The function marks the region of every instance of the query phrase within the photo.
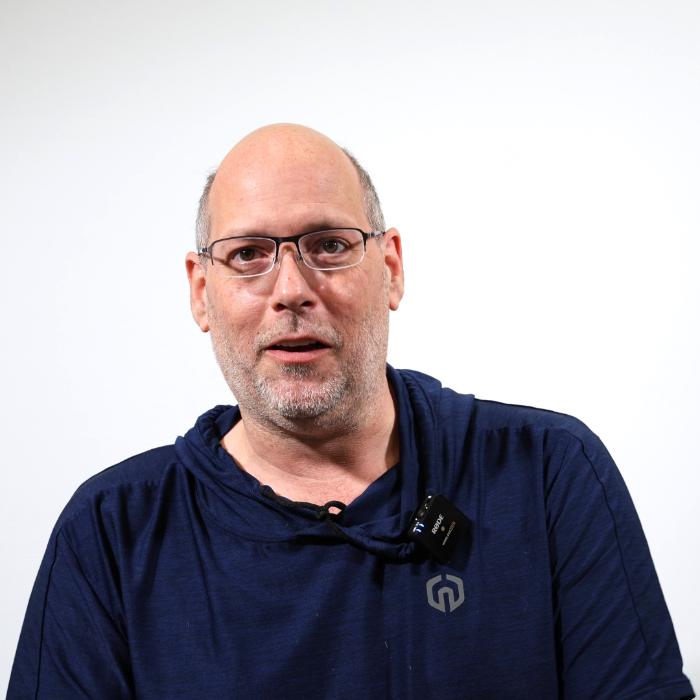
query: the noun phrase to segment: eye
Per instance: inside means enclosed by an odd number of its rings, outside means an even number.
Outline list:
[[[339,238],[324,238],[319,245],[319,252],[326,254],[336,254],[341,253],[348,249],[348,245],[347,242]]]
[[[261,238],[231,238],[221,240],[217,245],[215,257],[235,275],[241,276],[262,274],[270,268],[275,252],[275,242],[269,239]]]
[[[305,260],[310,267],[320,270],[326,270],[351,266],[361,261],[364,252],[362,231],[354,229],[342,229],[337,229],[314,232],[303,236],[300,241],[300,248]]]
[[[320,232],[317,234],[312,234],[305,242],[304,248],[313,256],[318,256],[327,258],[346,254],[353,246],[353,242],[348,235],[342,232]]]
[[[260,250],[252,247],[245,247],[247,248],[242,248],[236,251],[232,251],[231,255],[229,256],[229,260],[233,262],[252,262],[258,257],[267,254]]]
[[[261,245],[254,244],[249,241],[244,244],[239,243],[230,246],[226,252],[225,260],[227,265],[235,266],[254,263],[267,258],[274,252]]]

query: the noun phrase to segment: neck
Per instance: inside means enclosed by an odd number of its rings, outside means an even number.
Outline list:
[[[264,484],[269,485],[278,494],[292,500],[322,504],[332,500],[338,500],[348,504],[399,460],[398,428],[394,403],[388,383],[384,377],[384,384],[373,406],[363,407],[362,417],[349,431],[345,422],[341,428],[328,425],[322,429],[306,424],[295,425],[294,429],[282,428],[255,420],[253,415],[241,406],[241,420],[223,437],[222,444],[242,468]]]

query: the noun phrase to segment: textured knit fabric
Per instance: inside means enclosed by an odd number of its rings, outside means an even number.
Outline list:
[[[203,415],[183,438],[107,469],[81,486],[58,520],[33,589],[11,677],[8,698],[139,700],[259,698],[536,699],[676,699],[693,697],[641,526],[618,470],[600,440],[577,419],[552,412],[479,400],[450,391],[425,374],[387,369],[399,409],[400,461],[331,521],[320,508],[286,502],[239,468],[219,443],[240,416],[237,407],[220,406]],[[469,521],[469,536],[448,565],[436,563],[404,536],[413,512],[426,494],[442,494],[461,509]]]

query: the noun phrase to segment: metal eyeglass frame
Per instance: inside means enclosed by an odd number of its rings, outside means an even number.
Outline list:
[[[361,229],[353,227],[339,227],[335,228],[322,229],[292,236],[284,237],[262,236],[231,236],[215,240],[207,246],[197,250],[198,255],[208,257],[213,266],[214,262],[212,250],[215,245],[223,241],[239,239],[258,240],[267,240],[275,242],[275,253],[269,268],[263,272],[247,275],[233,275],[231,276],[244,278],[255,277],[267,274],[273,270],[279,258],[279,252],[281,244],[288,242],[294,243],[297,250],[297,259],[302,261],[308,268],[319,271],[330,272],[337,270],[346,269],[358,265],[363,261],[366,251],[367,240],[373,238],[377,239],[384,235],[387,231],[376,231],[366,232]],[[300,242],[304,237],[316,234],[344,230],[353,230],[359,232],[363,238],[363,255],[358,261],[348,265],[330,268],[320,268],[311,266],[304,257],[301,251]]]

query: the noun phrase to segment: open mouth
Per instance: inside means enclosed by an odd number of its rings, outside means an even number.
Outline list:
[[[307,341],[301,343],[293,342],[288,343],[284,342],[272,345],[267,349],[276,350],[281,350],[287,352],[295,352],[299,353],[304,352],[327,348],[328,346],[320,342],[313,341],[305,342]]]

